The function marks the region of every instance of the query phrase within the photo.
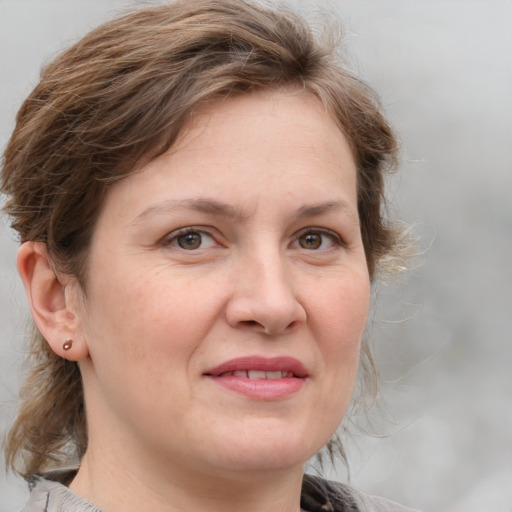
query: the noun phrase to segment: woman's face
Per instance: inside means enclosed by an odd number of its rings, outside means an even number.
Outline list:
[[[358,365],[360,341],[366,322],[370,288],[357,211],[355,165],[346,140],[317,99],[301,92],[261,92],[217,102],[198,111],[173,149],[110,188],[101,211],[91,245],[86,296],[78,310],[81,340],[88,345],[89,357],[80,362],[85,384],[91,450],[104,448],[134,457],[138,464],[162,463],[163,468],[226,474],[288,469],[300,466],[326,443],[341,421],[350,399]]]

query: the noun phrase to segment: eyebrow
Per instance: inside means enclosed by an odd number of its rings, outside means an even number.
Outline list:
[[[138,215],[131,223],[135,224],[147,217],[155,214],[166,213],[185,209],[197,211],[208,214],[237,219],[238,220],[245,220],[242,210],[225,203],[218,201],[204,198],[196,199],[172,200],[165,200],[151,206]]]
[[[317,204],[305,205],[299,208],[297,218],[300,219],[317,216],[328,213],[333,212],[339,211],[343,211],[352,217],[358,220],[358,215],[356,211],[350,206],[348,202],[341,200],[330,201]]]
[[[163,214],[184,209],[198,211],[206,214],[220,216],[242,221],[247,220],[247,216],[244,214],[242,209],[223,202],[206,198],[198,198],[196,199],[172,200],[165,200],[149,207],[137,216],[130,224],[136,224],[148,217],[155,214]],[[355,219],[359,222],[358,215],[350,205],[344,200],[339,199],[316,204],[304,205],[297,210],[296,219],[298,220],[338,211],[343,211]]]

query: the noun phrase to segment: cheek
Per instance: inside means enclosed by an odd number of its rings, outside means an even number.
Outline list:
[[[370,285],[365,276],[357,274],[354,278],[337,283],[333,283],[311,298],[314,310],[311,320],[312,328],[318,341],[318,348],[321,353],[324,362],[326,374],[336,393],[346,389],[350,395],[357,374],[361,341],[366,326],[370,297]]]
[[[316,342],[319,358],[322,362],[319,373],[322,379],[319,395],[315,398],[315,421],[318,421],[318,411],[321,411],[322,423],[318,425],[321,430],[319,436],[325,442],[339,426],[349,406],[358,372],[361,341],[365,329],[369,305],[370,289],[369,281],[363,272],[340,279],[333,279],[329,286],[318,287],[318,291],[310,296],[312,306],[314,310],[310,318],[310,322]]]
[[[197,283],[178,275],[169,276],[169,268],[157,268],[133,272],[124,272],[113,268],[106,274],[109,278],[96,283],[91,289],[90,305],[94,308],[87,315],[87,335],[93,356],[117,360],[148,371],[156,371],[158,367],[190,356],[208,330],[217,306],[218,294],[209,293]]]
[[[319,287],[318,292],[310,296],[311,308],[313,312],[315,327],[323,331],[328,339],[336,340],[335,345],[342,349],[347,346],[359,342],[365,329],[369,307],[370,295],[370,286],[369,281],[364,274],[358,274],[347,276],[343,279],[335,280],[323,287]]]
[[[187,399],[187,391],[182,385],[186,380],[189,360],[196,349],[200,338],[202,325],[198,325],[196,311],[201,305],[194,301],[161,273],[137,272],[126,274],[112,270],[105,278],[91,286],[83,324],[85,337],[89,346],[92,380],[97,383],[98,393],[115,413],[134,422],[138,421],[137,415],[151,415],[156,403],[163,414],[168,407],[168,399],[177,404]]]

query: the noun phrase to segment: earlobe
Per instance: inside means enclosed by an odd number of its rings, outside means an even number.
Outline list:
[[[32,316],[39,330],[56,354],[70,360],[80,360],[88,355],[87,345],[80,331],[80,323],[76,305],[76,294],[70,293],[69,287],[78,285],[72,283],[73,278],[68,276],[64,279],[59,279],[51,265],[47,254],[46,245],[40,242],[26,242],[19,248],[17,260],[18,271],[23,282]]]

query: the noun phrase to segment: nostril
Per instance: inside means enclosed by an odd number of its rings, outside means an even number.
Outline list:
[[[254,320],[245,320],[247,321],[242,321],[241,324],[251,328],[256,327],[262,327],[262,325],[258,322]]]
[[[246,320],[239,322],[239,326],[246,329],[262,333],[268,335],[275,334],[283,330],[283,326],[268,326],[262,323],[255,320]],[[296,323],[294,321],[287,325],[284,329],[288,330],[294,327]]]
[[[283,297],[283,300],[276,300],[280,297],[274,297],[275,300],[271,300],[262,293],[256,295],[252,292],[246,296],[235,296],[230,299],[226,307],[225,318],[227,324],[233,328],[255,333],[270,335],[289,333],[297,327],[305,323],[306,319],[305,311],[301,304],[295,300],[295,296]]]

